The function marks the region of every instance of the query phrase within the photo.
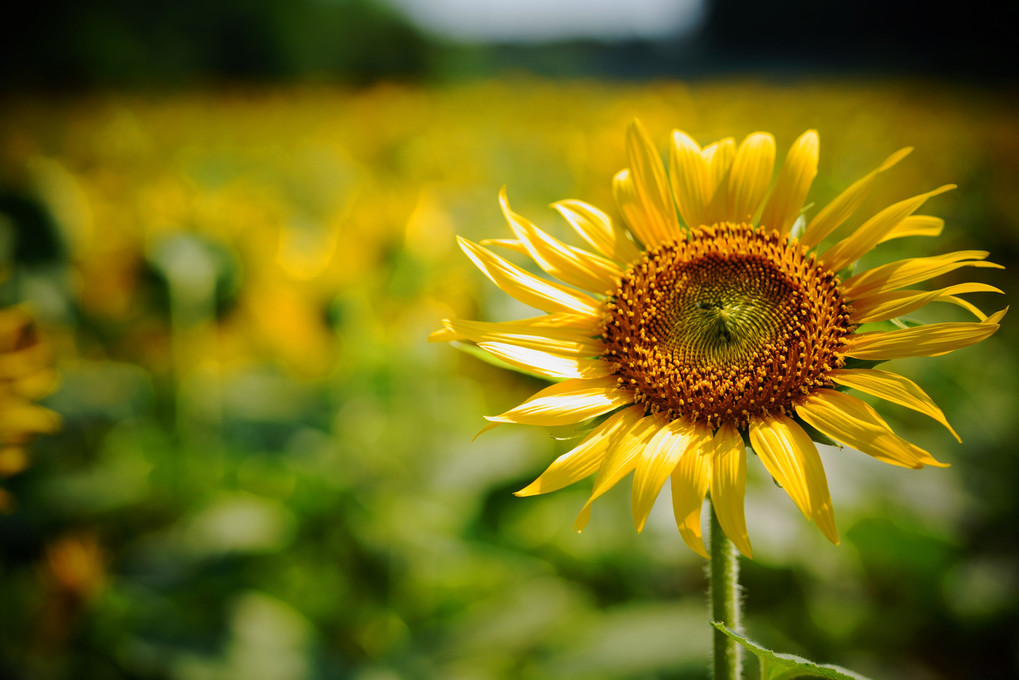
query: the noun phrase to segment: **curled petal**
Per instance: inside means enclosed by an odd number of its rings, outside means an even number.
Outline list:
[[[879,322],[899,317],[919,309],[932,302],[939,301],[958,303],[957,295],[978,292],[989,292],[1004,293],[999,289],[986,284],[973,282],[959,284],[932,291],[905,290],[880,293],[856,300],[852,304],[853,309],[852,316],[855,323]],[[977,310],[975,314],[980,321],[986,320],[986,316]]]
[[[609,216],[597,208],[578,200],[564,200],[552,205],[559,212],[584,240],[604,256],[622,265],[628,264],[640,257],[640,250],[626,235],[625,229],[613,222]]]
[[[669,478],[681,458],[702,434],[692,423],[684,420],[674,420],[657,432],[641,453],[635,472],[632,490],[632,511],[635,524],[638,532],[642,531],[652,507],[665,481]]]
[[[834,544],[839,544],[830,495],[823,467],[815,445],[803,429],[788,417],[777,415],[752,419],[750,426],[751,444],[770,474],[783,487],[805,516],[813,520],[825,536]]]
[[[480,342],[478,346],[505,362],[521,369],[556,379],[581,378],[596,378],[612,375],[612,369],[609,364],[597,359],[582,359],[559,356],[542,351],[499,342]]]
[[[851,277],[844,282],[842,289],[848,300],[851,301],[872,295],[895,290],[936,277],[962,267],[1004,268],[1000,265],[984,261],[989,252],[984,251],[957,251],[936,256],[906,259],[879,266],[862,272]]]
[[[703,557],[709,558],[704,547],[701,526],[701,514],[704,500],[710,485],[712,458],[704,452],[703,443],[690,448],[680,459],[671,476],[671,487],[674,515],[682,540],[692,549]]]
[[[532,483],[514,494],[522,497],[552,492],[568,486],[589,476],[599,469],[610,451],[614,448],[622,434],[630,430],[643,415],[643,407],[632,407],[620,411],[612,415],[588,434],[578,445],[568,452],[560,456]]]
[[[618,266],[613,262],[578,249],[573,249],[540,229],[532,223],[510,209],[505,189],[500,192],[500,202],[505,216],[515,234],[533,260],[547,273],[565,282],[595,293],[604,293],[615,288],[622,273]]]
[[[828,377],[837,383],[909,408],[928,416],[945,426],[961,444],[961,439],[948,422],[941,410],[927,394],[917,385],[903,376],[891,372],[874,369],[838,369],[828,373]]]
[[[743,439],[733,425],[725,424],[719,428],[710,441],[704,443],[705,451],[712,461],[712,472],[710,482],[711,499],[719,522],[723,530],[741,553],[748,557],[752,557],[752,550],[746,524],[744,503],[746,480],[746,450]]]
[[[880,242],[884,242],[892,239],[915,236],[935,237],[941,235],[945,223],[943,219],[934,216],[922,215],[911,215],[903,220],[886,234]]]
[[[866,196],[878,175],[894,166],[913,150],[910,146],[897,152],[886,159],[879,168],[869,173],[849,187],[818,213],[807,225],[800,239],[800,243],[808,247],[816,246],[855,212]]]
[[[819,139],[816,131],[808,130],[794,142],[784,162],[775,188],[764,209],[761,219],[761,225],[779,232],[782,236],[788,234],[793,224],[799,216],[811,185],[817,173],[819,149]]]
[[[882,210],[859,227],[851,234],[825,251],[821,259],[832,271],[840,271],[857,260],[876,245],[905,219],[922,206],[925,201],[932,197],[949,190],[954,189],[956,185],[946,185],[932,191],[899,202]]]
[[[642,418],[626,431],[615,441],[607,459],[601,467],[595,481],[591,495],[579,514],[574,526],[579,533],[585,527],[590,517],[592,503],[634,469],[641,452],[651,439],[664,425],[660,417],[656,415]]]
[[[680,230],[666,173],[660,157],[639,121],[634,120],[628,128],[626,139],[626,148],[637,196],[642,206],[645,217],[649,220],[648,231],[654,239],[650,244],[645,240],[645,245],[652,246],[680,236]]]
[[[544,426],[555,426],[571,424],[601,415],[632,402],[632,395],[619,389],[615,376],[593,379],[572,379],[546,387],[516,407],[497,416],[485,417],[492,422],[525,424]]]
[[[843,350],[844,354],[851,357],[870,360],[886,360],[898,358],[941,355],[982,341],[997,331],[999,327],[998,323],[1007,311],[1007,307],[980,322],[946,322],[884,332],[872,332],[855,334],[850,336]]]
[[[559,312],[597,315],[599,304],[590,296],[563,285],[541,279],[512,264],[483,247],[465,239],[457,237],[462,249],[481,271],[503,291],[524,303],[547,312]]]
[[[817,389],[795,407],[797,415],[812,426],[835,441],[860,451],[886,463],[917,469],[927,465],[946,467],[927,452],[895,434],[887,424],[870,405],[851,395],[828,389]]]

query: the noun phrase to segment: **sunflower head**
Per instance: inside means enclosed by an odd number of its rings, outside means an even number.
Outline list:
[[[447,320],[431,340],[472,342],[506,364],[557,381],[515,408],[488,418],[491,427],[504,423],[552,426],[589,421],[590,433],[517,495],[547,493],[596,474],[592,492],[575,525],[580,531],[589,519],[592,502],[632,471],[633,520],[640,530],[663,484],[671,480],[674,511],[681,536],[696,551],[705,556],[699,519],[704,498],[709,493],[724,531],[745,555],[752,555],[743,511],[747,444],[807,517],[833,542],[839,542],[825,473],[811,435],[855,449],[888,463],[913,468],[941,464],[925,451],[896,435],[873,407],[846,391],[853,389],[926,414],[952,430],[942,412],[918,385],[900,375],[872,367],[889,358],[940,355],[993,335],[1006,309],[988,317],[960,294],[1001,291],[985,284],[965,283],[934,290],[911,289],[913,285],[962,267],[995,267],[980,250],[902,260],[844,276],[860,257],[891,238],[939,235],[944,222],[915,212],[930,198],[953,187],[948,185],[898,202],[859,222],[844,238],[821,248],[822,242],[855,214],[877,177],[909,154],[909,148],[894,154],[807,220],[803,206],[817,169],[819,137],[811,130],[797,138],[774,179],[775,144],[771,134],[754,133],[738,145],[730,138],[702,148],[683,132],[673,131],[667,168],[636,121],[627,132],[628,168],[615,175],[613,188],[622,222],[581,201],[569,200],[555,206],[588,247],[561,242],[511,210],[504,191],[500,201],[515,238],[477,244],[460,239],[467,256],[503,291],[545,314],[505,323]],[[894,330],[861,332],[862,324],[895,319],[936,301],[967,308],[976,320],[906,326]],[[486,247],[493,244],[530,257],[546,276],[536,276]]]

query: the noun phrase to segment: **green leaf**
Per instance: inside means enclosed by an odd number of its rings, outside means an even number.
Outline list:
[[[817,664],[797,656],[789,654],[772,652],[728,629],[723,622],[711,622],[714,627],[736,641],[760,659],[761,680],[791,680],[795,678],[824,678],[832,680],[869,680],[863,676],[835,665]]]

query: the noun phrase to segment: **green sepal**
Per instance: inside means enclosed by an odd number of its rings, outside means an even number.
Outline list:
[[[502,369],[508,370],[546,382],[553,383],[561,382],[565,379],[551,377],[523,369],[508,363],[494,356],[477,346],[469,343],[458,341],[450,341],[449,344],[455,348],[484,362]]]
[[[808,423],[804,421],[797,415],[793,419],[808,435],[812,441],[821,444],[831,446],[838,448],[843,448],[843,445],[837,442],[818,430]]]
[[[835,665],[817,664],[797,656],[789,654],[772,652],[728,629],[723,622],[712,622],[712,626],[734,640],[758,658],[761,671],[761,680],[791,680],[795,678],[825,678],[831,680],[870,680],[864,676]]]
[[[848,369],[873,368],[885,362],[885,360],[873,360],[861,359],[850,357],[846,357],[844,360],[845,363],[844,368]]]
[[[923,323],[915,320],[903,317],[899,317],[894,319],[877,322],[870,322],[862,324],[856,328],[856,333],[877,332],[886,332],[916,327],[924,325]]]
[[[576,424],[556,426],[547,426],[547,429],[552,439],[559,441],[565,441],[577,439],[585,437],[598,426],[619,410],[619,409],[589,419]]]

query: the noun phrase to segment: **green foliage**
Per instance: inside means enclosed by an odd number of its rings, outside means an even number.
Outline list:
[[[711,624],[729,637],[735,640],[758,659],[760,666],[761,680],[794,680],[798,678],[825,678],[831,680],[869,680],[863,676],[838,666],[815,663],[794,655],[773,652],[730,630],[721,622],[716,621]]]

